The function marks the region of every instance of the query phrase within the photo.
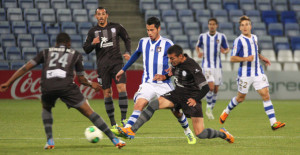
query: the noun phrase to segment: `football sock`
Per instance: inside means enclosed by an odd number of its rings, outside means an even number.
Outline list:
[[[212,106],[212,99],[213,93],[214,92],[210,91],[206,94],[207,108],[211,108]]]
[[[107,125],[101,117],[95,112],[93,113],[88,117],[93,124],[99,129],[103,132],[112,140],[114,137],[115,139],[115,136],[108,127]]]
[[[155,100],[151,101],[147,107],[147,108],[142,111],[139,118],[137,120],[135,124],[133,124],[132,128],[131,128],[133,132],[135,132],[146,122],[151,118],[155,111],[159,109],[159,102],[156,98]]]
[[[269,101],[263,101],[264,109],[266,113],[267,114],[270,121],[271,126],[278,121],[276,121],[275,113],[271,100],[267,100]]]
[[[111,126],[116,125],[115,119],[114,116],[114,107],[112,97],[106,97],[108,98],[104,98],[106,111],[110,120],[111,124]]]
[[[213,109],[216,103],[217,98],[217,94],[215,93],[213,93],[212,100],[212,104],[211,109]]]
[[[128,102],[127,93],[125,92],[120,92],[119,95],[119,105],[121,112],[121,120],[127,119],[126,118],[126,117],[128,106]]]
[[[133,125],[133,123],[134,125],[140,115],[141,113],[141,111],[139,110],[134,110],[132,114],[129,118],[127,123],[125,127],[129,127]]]
[[[236,99],[236,97],[233,97],[228,105],[225,110],[225,111],[228,115],[232,109],[233,111],[233,108],[237,106],[239,104]]]
[[[209,138],[208,139],[219,137],[223,139],[227,138],[226,137],[225,133],[221,132],[220,131],[209,128],[205,128],[201,133],[197,135],[198,138],[203,139]]]
[[[191,130],[190,130],[188,122],[186,117],[183,112],[182,115],[179,119],[178,117],[178,121],[181,125],[184,130],[185,135],[186,134],[190,133]]]
[[[53,138],[52,133],[52,127],[53,121],[52,114],[51,110],[49,111],[43,108],[42,111],[42,118],[44,126],[45,132],[47,137],[47,141],[48,140],[52,138]]]

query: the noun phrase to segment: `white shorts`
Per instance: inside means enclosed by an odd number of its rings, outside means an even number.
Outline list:
[[[208,83],[209,82],[214,82],[214,85],[221,85],[222,83],[222,72],[221,68],[203,68],[203,73]]]
[[[238,77],[237,79],[238,91],[243,94],[247,94],[250,86],[253,84],[253,88],[254,86],[255,90],[259,90],[269,86],[268,79],[266,75],[264,74],[261,75],[253,77]]]
[[[140,98],[143,98],[149,101],[154,98],[156,97],[157,98],[162,95],[173,90],[174,88],[172,84],[170,83],[159,83],[161,84],[153,83],[142,83],[139,87],[138,91],[135,93],[134,98],[134,103],[136,103],[136,100]]]

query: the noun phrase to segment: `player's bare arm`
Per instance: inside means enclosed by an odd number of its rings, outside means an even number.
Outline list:
[[[253,55],[246,57],[232,56],[231,55],[230,61],[233,62],[238,62],[249,61],[249,62],[254,60],[254,56]]]
[[[220,49],[221,53],[225,54],[229,53],[229,48],[224,49],[224,48],[221,47]]]
[[[77,78],[78,76],[78,82],[86,86],[88,86],[92,88],[97,92],[101,89],[102,89],[102,88],[99,83],[90,81],[87,79],[82,75],[78,75]]]
[[[156,74],[153,79],[153,81],[163,81],[167,79],[168,78],[164,75],[158,74]]]
[[[116,75],[116,77],[115,77],[117,81],[119,81],[121,77],[125,72],[124,70],[120,70]]]
[[[203,53],[199,47],[194,48],[196,49],[197,53],[199,58],[202,58],[203,54]]]
[[[270,60],[269,59],[265,57],[260,54],[259,55],[259,59],[260,59],[264,62],[265,62],[266,67],[267,66],[270,66],[271,64]]]
[[[125,53],[124,55],[123,53],[123,57],[126,58],[124,59],[128,61],[130,59],[131,55],[129,53]]]

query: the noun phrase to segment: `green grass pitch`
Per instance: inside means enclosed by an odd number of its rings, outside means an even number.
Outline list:
[[[224,127],[235,137],[235,143],[230,144],[220,138],[214,139],[197,139],[197,144],[193,145],[188,144],[181,127],[169,110],[161,110],[156,112],[151,120],[142,127],[137,133],[135,139],[131,140],[125,140],[128,144],[120,150],[114,147],[110,141],[106,136],[101,142],[94,144],[88,142],[85,138],[83,133],[86,127],[92,125],[86,117],[82,116],[76,109],[69,109],[60,101],[57,102],[56,106],[53,110],[53,116],[54,120],[53,129],[55,144],[55,150],[42,150],[46,140],[41,118],[41,105],[39,100],[0,100],[0,154],[90,154],[126,154],[130,155],[153,154],[235,154],[300,154],[300,101],[273,101],[277,119],[288,124],[284,128],[276,131],[272,131],[267,117],[263,108],[262,101],[251,101],[247,100],[235,108],[229,116],[224,125],[219,124],[218,118],[222,111],[227,105],[229,100],[218,101],[214,111],[215,120],[209,121],[205,118],[205,127],[217,129]],[[97,113],[101,115],[106,122],[109,122],[105,109],[103,100],[90,100],[90,104]],[[115,99],[115,109],[116,121],[120,122],[120,110]],[[133,107],[133,101],[130,99],[127,117],[131,114]],[[203,105],[205,110],[206,101]],[[189,119],[191,129],[192,129],[191,122]]]

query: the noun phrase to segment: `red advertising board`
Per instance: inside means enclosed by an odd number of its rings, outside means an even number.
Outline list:
[[[0,99],[29,99],[40,98],[41,94],[40,86],[40,82],[41,70],[33,70],[28,72],[24,75],[24,76],[15,81],[11,86],[9,90],[3,93],[0,93]],[[142,75],[142,71],[131,71],[131,70],[126,72],[127,74],[127,90],[128,98],[132,99],[134,95],[134,94],[138,89],[138,87],[141,82]],[[87,98],[92,99],[90,98],[97,99],[103,99],[103,94],[101,91],[96,93],[94,90],[89,87],[84,86],[80,84],[80,88],[82,92]],[[12,76],[15,71],[7,70],[0,70],[0,83],[4,83],[6,81]],[[94,71],[88,70],[86,75],[87,78],[92,81],[97,81],[97,75],[96,71]],[[118,93],[116,89],[114,82],[112,85],[113,89],[113,98],[117,99],[118,97]],[[77,81],[76,79],[75,82]]]

